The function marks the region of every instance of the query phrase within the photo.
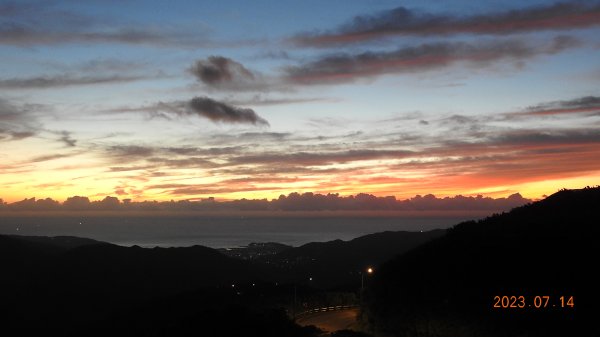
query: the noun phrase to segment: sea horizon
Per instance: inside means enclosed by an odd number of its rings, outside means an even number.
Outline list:
[[[215,248],[233,248],[246,246],[253,243],[275,242],[292,246],[299,246],[311,242],[322,242],[336,240],[347,241],[368,234],[387,231],[423,231],[448,228],[461,222],[473,219],[472,215],[454,214],[403,217],[386,215],[353,217],[329,214],[325,216],[298,214],[271,216],[260,215],[250,216],[183,215],[137,216],[127,216],[115,214],[108,216],[96,216],[67,215],[46,217],[26,215],[3,216],[0,225],[0,234],[34,236],[73,236],[97,240],[123,246],[158,247],[185,247],[200,245]]]

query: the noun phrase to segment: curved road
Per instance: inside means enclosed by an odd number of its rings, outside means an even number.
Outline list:
[[[333,332],[338,330],[349,329],[355,323],[358,312],[357,308],[334,311],[320,312],[296,319],[296,323],[303,326],[313,325],[327,332]]]

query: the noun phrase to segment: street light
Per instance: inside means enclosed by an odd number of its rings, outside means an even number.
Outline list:
[[[361,293],[364,289],[364,274],[361,270]],[[368,267],[366,270],[366,271],[368,274],[372,274],[374,271],[375,270],[371,267]]]

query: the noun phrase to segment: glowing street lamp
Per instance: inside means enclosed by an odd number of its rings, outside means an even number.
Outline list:
[[[364,289],[364,272],[361,271],[361,293]],[[368,267],[366,270],[366,271],[368,274],[372,274],[374,271],[375,270],[371,267]]]

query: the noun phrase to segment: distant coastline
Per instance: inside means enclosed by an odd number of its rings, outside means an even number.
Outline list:
[[[298,246],[311,242],[321,242],[339,239],[350,240],[363,235],[385,231],[424,231],[441,228],[447,228],[461,221],[474,219],[470,216],[454,212],[440,214],[434,216],[412,212],[403,217],[393,216],[386,212],[380,212],[374,216],[358,216],[353,212],[334,213],[330,212],[304,213],[300,212],[270,213],[267,217],[261,212],[249,212],[244,216],[209,215],[196,213],[188,214],[175,213],[148,216],[148,213],[138,216],[132,214],[114,213],[101,212],[81,213],[73,212],[62,215],[55,213],[51,216],[41,216],[40,212],[27,217],[25,212],[5,212],[1,215],[0,234],[40,236],[73,236],[84,237],[124,246],[137,245],[143,247],[182,247],[200,245],[215,248],[232,248],[245,246],[254,242],[275,242],[292,246]],[[490,215],[489,211],[480,217]],[[15,216],[6,216],[7,213]]]

